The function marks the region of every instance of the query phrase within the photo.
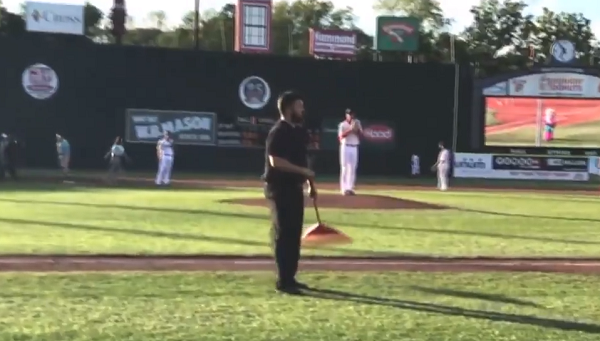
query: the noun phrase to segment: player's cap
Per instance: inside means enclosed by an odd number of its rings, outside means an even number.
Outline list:
[[[345,110],[345,114],[347,114],[354,115],[355,113],[352,109],[348,108]]]

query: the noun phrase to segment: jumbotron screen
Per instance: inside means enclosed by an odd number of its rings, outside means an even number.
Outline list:
[[[486,97],[485,122],[485,146],[517,146],[571,148],[600,148],[600,100],[531,98],[497,97]]]

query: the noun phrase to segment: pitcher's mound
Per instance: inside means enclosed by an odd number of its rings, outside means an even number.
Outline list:
[[[421,202],[376,195],[365,195],[347,196],[328,194],[320,194],[317,201],[319,208],[359,209],[447,209],[448,207]],[[223,200],[224,203],[237,204],[252,206],[268,207],[268,203],[266,199],[262,198],[242,198],[238,199]],[[312,206],[312,200],[306,197],[305,202],[306,207]]]

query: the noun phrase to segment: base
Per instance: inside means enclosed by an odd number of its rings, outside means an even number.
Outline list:
[[[351,244],[353,239],[348,236],[340,231],[324,224],[315,224],[306,228],[304,233],[302,237],[302,245],[314,246],[319,245],[346,244]]]

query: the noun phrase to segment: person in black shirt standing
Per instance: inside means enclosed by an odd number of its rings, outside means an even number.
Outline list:
[[[307,155],[308,132],[302,127],[304,115],[304,103],[298,94],[290,91],[282,94],[278,100],[278,107],[281,118],[270,131],[266,140],[265,171],[263,178],[265,182],[265,197],[269,200],[272,218],[272,239],[278,274],[278,279],[276,285],[278,291],[292,294],[299,293],[299,289],[308,287],[296,281],[295,276],[298,269],[304,213],[304,197],[303,184],[308,181],[310,198],[316,199],[316,190],[314,186],[314,172],[309,169]]]

